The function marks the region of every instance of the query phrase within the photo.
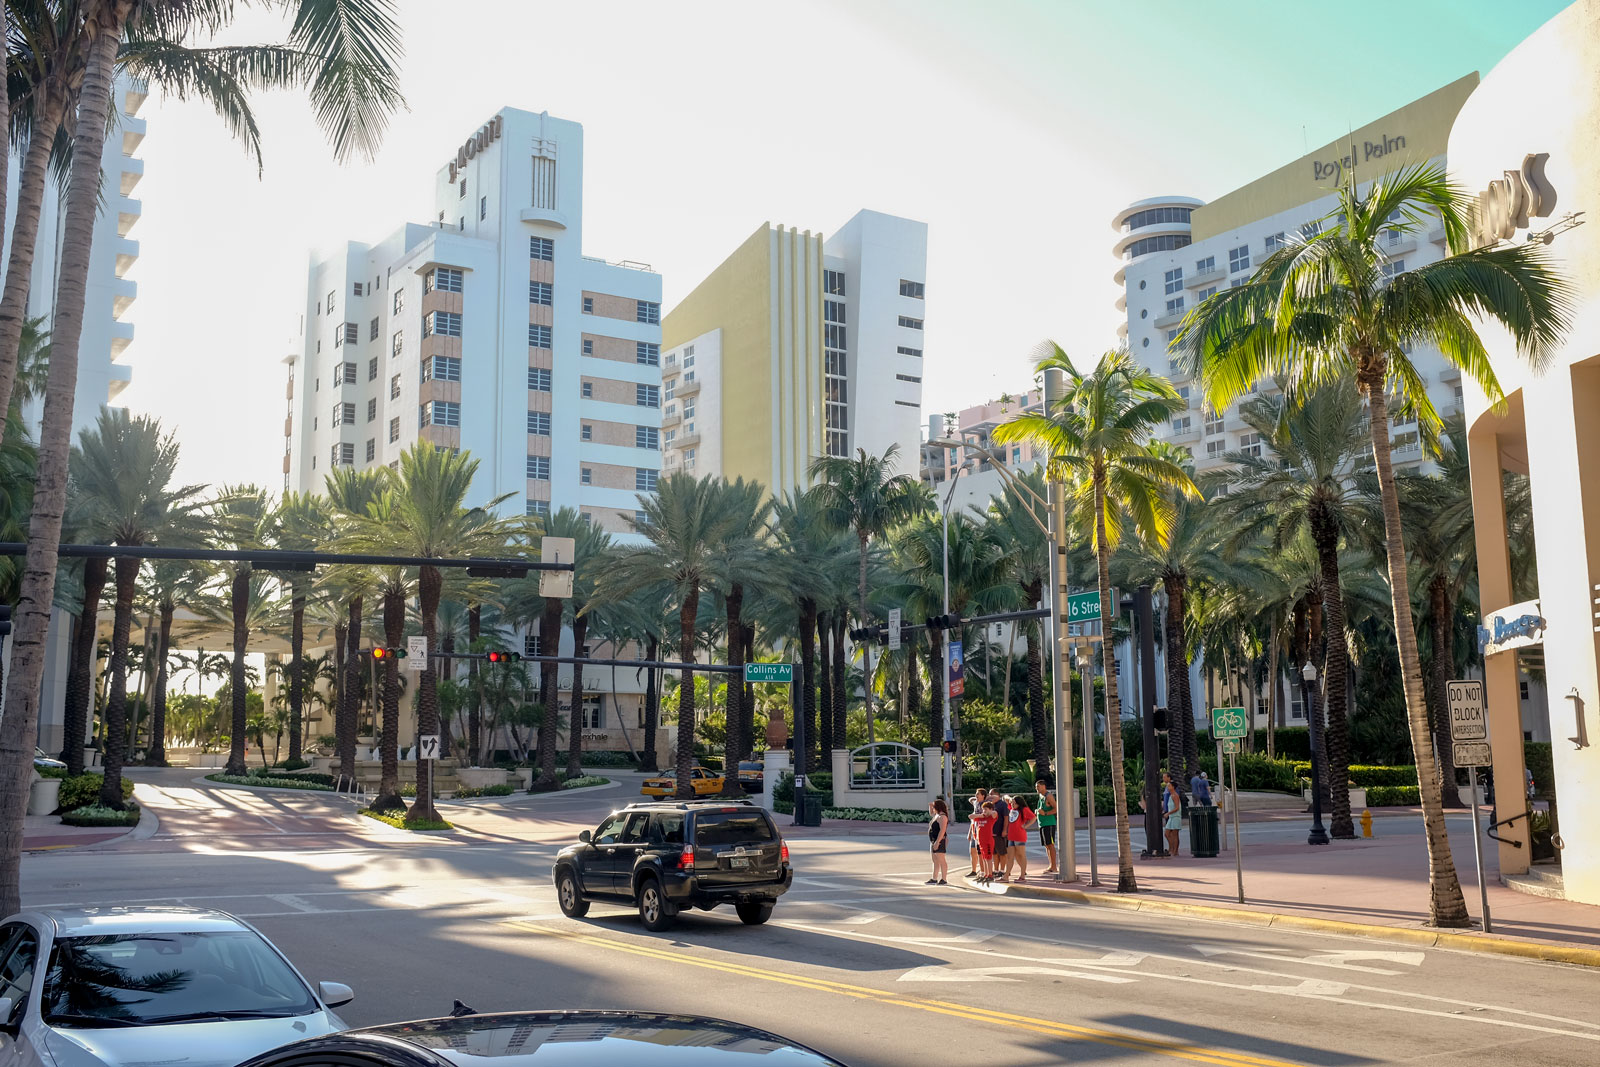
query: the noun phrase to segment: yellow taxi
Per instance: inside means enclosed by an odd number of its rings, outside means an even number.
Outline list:
[[[724,784],[723,777],[703,767],[696,766],[692,771],[692,789],[696,796],[716,795],[722,792]],[[676,795],[676,770],[668,770],[645,780],[641,788],[641,795],[653,797],[670,797]]]

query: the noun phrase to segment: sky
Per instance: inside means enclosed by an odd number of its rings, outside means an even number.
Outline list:
[[[285,374],[311,250],[384,237],[403,222],[429,219],[433,173],[463,139],[501,107],[514,106],[581,122],[585,128],[584,254],[649,262],[662,276],[667,310],[764,221],[830,233],[863,207],[919,219],[929,224],[924,415],[976,404],[1028,386],[1034,348],[1046,337],[1088,357],[1116,344],[1111,216],[1126,203],[1159,193],[1213,198],[1474,70],[1482,73],[1565,4],[1564,0],[1347,0],[1334,6],[1293,0],[1086,2],[1075,0],[840,0],[635,2],[631,0],[396,0],[406,43],[403,112],[395,115],[376,159],[337,165],[305,101],[293,93],[261,94],[253,105],[263,141],[263,173],[203,105],[153,96],[144,107],[142,218],[130,236],[140,241],[134,342],[125,355],[135,377],[119,402],[162,419],[182,442],[181,481],[281,487]],[[227,32],[228,43],[282,40],[284,23],[253,11]]]

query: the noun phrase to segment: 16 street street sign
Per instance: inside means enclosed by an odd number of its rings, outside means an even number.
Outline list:
[[[1447,704],[1449,709],[1451,738],[1453,742],[1484,741],[1487,737],[1483,682],[1476,680],[1453,680],[1447,682]]]
[[[1212,735],[1214,740],[1220,741],[1243,738],[1248,735],[1248,721],[1243,707],[1223,707],[1212,709]]]
[[[1101,618],[1100,598],[1098,590],[1073,594],[1067,597],[1068,622],[1097,621]]]
[[[748,683],[793,683],[793,663],[745,663],[744,668],[744,680]]]

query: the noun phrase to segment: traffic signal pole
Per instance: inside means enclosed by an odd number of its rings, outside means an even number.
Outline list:
[[[1047,486],[1049,510],[1049,598],[1046,637],[1052,653],[1052,691],[1055,751],[1054,780],[1058,810],[1058,866],[1056,881],[1074,882],[1079,880],[1076,855],[1076,827],[1077,807],[1073,802],[1074,768],[1071,726],[1071,667],[1066,635],[1068,613],[1067,592],[1067,554],[1065,487],[1058,479],[1049,477],[1047,467]],[[1044,398],[1046,414],[1060,400],[1065,388],[1064,373],[1058,370],[1046,370],[1044,378]]]

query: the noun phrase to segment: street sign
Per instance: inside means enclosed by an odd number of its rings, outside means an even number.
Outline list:
[[[1220,741],[1243,738],[1248,735],[1248,720],[1243,707],[1223,707],[1211,709],[1213,739]]]
[[[421,672],[427,668],[428,647],[426,638],[422,636],[412,636],[407,638],[406,659],[406,669],[411,672]]]
[[[1240,751],[1240,743],[1238,739],[1227,739],[1222,742],[1223,750],[1225,754],[1234,755]]]
[[[900,608],[889,609],[888,616],[888,648],[892,651],[901,648],[901,625],[902,613]]]
[[[574,572],[569,570],[559,571],[546,570],[540,573],[540,596],[551,598],[572,598],[574,585]],[[546,563],[573,563],[575,556],[575,539],[569,538],[546,536],[541,538],[540,561]]]
[[[1456,742],[1483,741],[1487,736],[1483,682],[1476,680],[1453,680],[1447,682],[1447,702],[1449,711],[1451,740]]]
[[[438,758],[440,743],[439,734],[418,735],[418,758],[424,760],[433,760]]]
[[[744,682],[749,683],[793,683],[794,666],[792,663],[745,663],[744,668]]]
[[[1457,741],[1452,744],[1454,766],[1459,767],[1473,767],[1490,766],[1492,762],[1490,744],[1482,741]]]
[[[961,697],[964,693],[964,659],[962,642],[952,640],[949,644],[949,668],[948,691],[950,697]]]
[[[1096,621],[1101,618],[1100,596],[1098,590],[1067,595],[1067,614],[1069,622]]]

